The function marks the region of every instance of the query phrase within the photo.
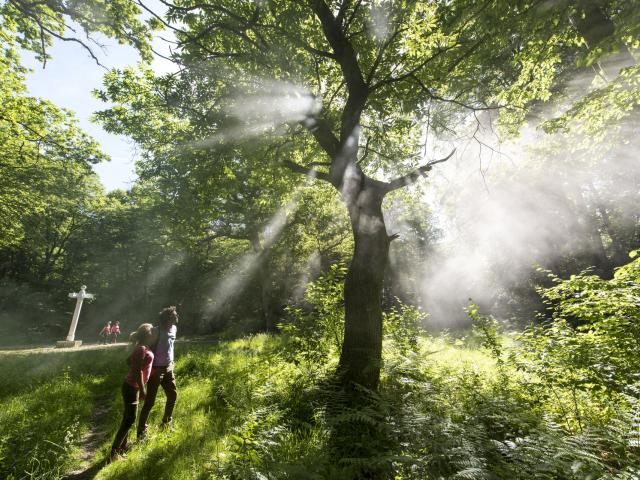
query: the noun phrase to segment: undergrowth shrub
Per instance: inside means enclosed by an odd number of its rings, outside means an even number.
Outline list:
[[[331,266],[328,272],[319,277],[316,281],[307,286],[304,297],[306,305],[302,306],[286,306],[287,322],[279,324],[280,331],[284,334],[287,344],[282,353],[292,361],[303,364],[308,368],[313,369],[327,362],[330,357],[340,351],[344,335],[344,280],[347,270],[346,265],[338,263]]]
[[[556,286],[539,290],[551,314],[551,319],[527,328],[520,339],[529,358],[538,360],[545,359],[547,370],[555,370],[554,374],[565,365],[577,377],[576,388],[587,389],[596,389],[603,393],[610,391],[623,391],[627,386],[638,380],[640,371],[640,286],[640,257],[617,270],[612,280],[605,280],[593,275],[574,275],[565,281],[549,274]]]
[[[427,314],[415,306],[402,303],[399,299],[396,299],[398,305],[391,308],[391,310],[383,314],[383,336],[392,343],[395,350],[404,355],[418,350],[418,344],[420,336],[424,334],[423,326],[427,318]]]

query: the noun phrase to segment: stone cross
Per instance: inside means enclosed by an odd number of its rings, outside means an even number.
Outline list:
[[[65,341],[57,342],[57,347],[71,347],[80,346],[82,342],[75,340],[75,334],[82,305],[84,299],[90,299],[94,298],[94,295],[86,292],[86,286],[82,285],[79,292],[75,293],[69,293],[69,298],[76,298],[76,304],[68,334]]]

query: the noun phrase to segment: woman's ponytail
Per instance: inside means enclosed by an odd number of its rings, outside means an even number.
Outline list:
[[[145,343],[152,338],[153,334],[153,325],[149,323],[144,323],[139,326],[135,332],[131,333],[129,337],[129,341],[135,346],[141,343]]]

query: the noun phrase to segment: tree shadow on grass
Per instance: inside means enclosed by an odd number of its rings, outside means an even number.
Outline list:
[[[328,461],[327,478],[381,480],[395,477],[392,462],[397,445],[389,421],[391,407],[381,394],[355,384],[345,385],[339,373],[333,372],[305,393],[307,400],[301,399],[304,403],[312,404],[315,412],[323,412],[324,427],[327,432],[324,450]]]
[[[389,406],[378,393],[356,386],[345,388],[337,375],[332,373],[318,379],[303,374],[293,379],[286,387],[270,392],[260,401],[254,400],[248,383],[252,374],[251,365],[240,368],[235,360],[226,351],[217,365],[207,407],[225,416],[224,431],[217,432],[222,436],[230,435],[230,448],[234,451],[236,464],[228,467],[241,479],[243,470],[248,472],[254,467],[264,473],[287,478],[378,479],[393,478],[392,457],[397,443],[387,422]],[[273,414],[279,417],[275,421],[269,418]]]
[[[76,473],[69,474],[63,477],[66,480],[90,480],[94,479],[103,467],[105,462],[103,460],[94,462],[89,468],[80,472]]]

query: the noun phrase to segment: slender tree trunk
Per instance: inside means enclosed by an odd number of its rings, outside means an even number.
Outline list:
[[[612,278],[613,266],[606,254],[600,230],[595,218],[595,214],[588,204],[580,190],[576,190],[576,200],[577,216],[583,229],[583,238],[586,240],[584,257],[590,266],[596,267],[594,273],[604,278]]]
[[[346,197],[355,243],[353,258],[345,282],[345,332],[339,366],[343,381],[347,383],[353,382],[375,390],[378,386],[381,363],[382,337],[382,289],[390,242],[385,226],[382,211],[382,201],[384,194],[375,183],[359,172],[358,183],[360,187],[356,193],[352,191]]]
[[[264,327],[267,332],[275,332],[276,320],[274,313],[272,295],[272,286],[270,273],[264,264],[260,269],[259,276],[260,274],[262,311],[263,317]]]
[[[621,240],[619,234],[613,227],[607,208],[593,182],[589,182],[588,186],[595,203],[595,207],[602,220],[602,227],[607,233],[611,242],[610,249],[612,253],[611,262],[611,276],[615,268],[628,263],[628,253]]]
[[[257,257],[258,266],[255,275],[257,279],[260,290],[261,306],[261,313],[264,329],[268,332],[275,330],[275,320],[273,314],[271,294],[271,278],[267,263],[267,259],[268,253],[263,246],[261,241],[257,233],[251,235],[250,241],[253,249]]]

